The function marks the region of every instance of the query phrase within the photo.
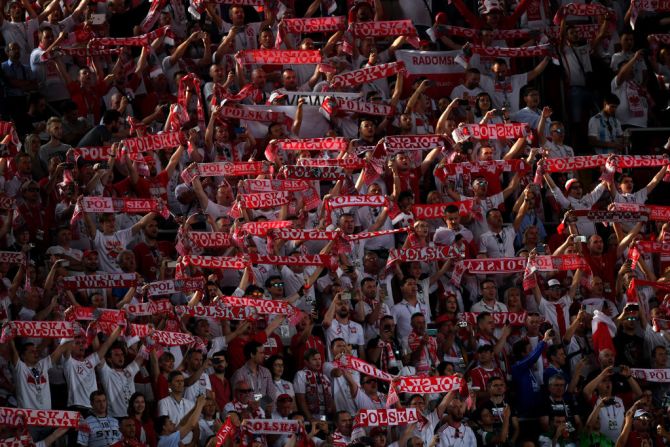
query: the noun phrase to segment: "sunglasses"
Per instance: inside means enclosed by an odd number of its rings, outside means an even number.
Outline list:
[[[284,283],[282,282],[278,282],[274,283],[272,283],[270,284],[274,287],[283,287],[284,285]]]

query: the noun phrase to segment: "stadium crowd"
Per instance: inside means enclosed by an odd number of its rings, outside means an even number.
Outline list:
[[[0,189],[0,446],[184,446],[325,447],[662,446],[670,444],[670,204],[667,200],[670,108],[670,7],[663,1],[437,0],[168,0],[0,0]],[[644,128],[656,142],[641,148],[630,136]]]

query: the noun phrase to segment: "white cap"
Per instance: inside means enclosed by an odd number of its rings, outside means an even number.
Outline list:
[[[561,285],[560,281],[556,279],[550,279],[548,282],[548,286],[551,287],[558,286],[560,287]]]

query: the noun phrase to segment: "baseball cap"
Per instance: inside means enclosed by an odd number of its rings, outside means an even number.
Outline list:
[[[503,9],[500,4],[497,0],[484,0],[482,7],[481,13],[484,14],[488,14],[492,12],[493,11],[502,11]]]
[[[282,394],[277,397],[277,401],[293,401],[293,399],[291,395],[285,393],[283,394]]]
[[[578,182],[578,180],[573,178],[574,179],[569,179],[565,184],[565,190],[567,191],[571,190],[570,189],[574,183]]]
[[[642,409],[637,409],[634,414],[634,419],[645,417],[650,418],[651,416],[648,412]]]
[[[548,287],[560,287],[561,285],[560,281],[556,279],[550,279],[547,284],[548,284]]]

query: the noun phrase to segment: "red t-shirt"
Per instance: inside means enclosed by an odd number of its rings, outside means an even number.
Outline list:
[[[153,281],[157,280],[160,268],[160,263],[162,259],[171,259],[175,251],[175,247],[174,244],[167,241],[159,241],[156,248],[151,248],[144,242],[137,245],[133,248],[139,273],[148,281]]]
[[[244,347],[248,342],[253,340],[265,345],[267,339],[267,335],[263,330],[252,335],[237,337],[231,341],[228,347],[228,350],[230,365],[229,371],[235,371],[244,365],[246,361],[244,354]]]
[[[101,98],[107,93],[110,87],[103,79],[95,84],[86,89],[83,89],[78,81],[73,81],[67,84],[67,88],[71,96],[72,101],[77,105],[78,115],[80,117],[86,118],[89,114],[93,115],[95,123],[99,122],[102,116]]]
[[[217,405],[217,406],[221,411],[225,406],[231,399],[231,389],[229,381],[225,378],[222,380],[217,377],[214,373],[209,376],[212,387]]]
[[[617,273],[616,264],[617,259],[616,250],[612,249],[599,256],[592,256],[586,249],[583,255],[586,261],[590,266],[594,276],[598,276],[602,279],[605,290],[603,294],[605,298],[614,301],[615,297],[614,291],[616,282],[616,277]],[[609,292],[607,292],[608,288],[609,283]]]
[[[154,177],[144,178],[146,177],[140,177],[136,185],[132,185],[130,178],[127,178],[114,184],[114,189],[122,196],[126,194],[132,187],[140,198],[154,198],[161,199],[166,203],[168,198],[167,193],[167,189],[169,178],[167,171],[163,170]]]
[[[322,360],[326,360],[326,350],[324,345],[320,338],[310,335],[304,344],[299,344],[300,334],[296,334],[292,337],[291,344],[291,350],[295,360],[297,363],[297,370],[301,370],[305,367],[304,358],[304,353],[309,349],[313,348],[318,350],[321,355]]]

